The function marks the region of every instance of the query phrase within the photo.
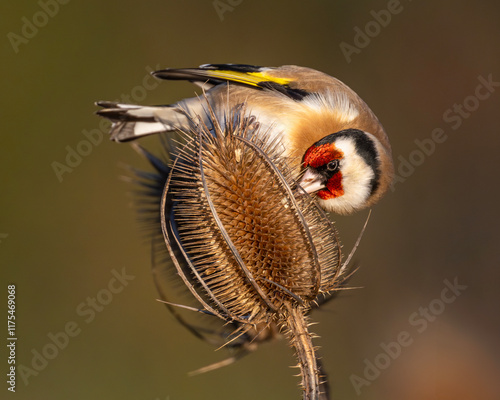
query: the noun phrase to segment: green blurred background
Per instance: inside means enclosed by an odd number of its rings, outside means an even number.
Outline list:
[[[295,63],[331,73],[352,87],[373,109],[389,133],[400,180],[375,210],[355,259],[360,268],[349,284],[363,289],[344,292],[321,312],[313,313],[326,370],[330,375],[334,399],[498,399],[500,370],[499,219],[499,83],[475,93],[482,77],[500,83],[500,6],[498,2],[438,1],[268,1],[256,0],[68,1],[64,4],[44,0],[1,3],[2,39],[0,71],[2,76],[0,156],[2,186],[0,200],[1,317],[6,321],[7,283],[17,284],[17,365],[32,369],[33,355],[46,349],[53,358],[23,379],[18,369],[16,394],[9,393],[5,382],[0,390],[17,399],[299,399],[292,352],[283,341],[266,345],[233,366],[191,378],[186,373],[228,356],[191,336],[159,304],[150,271],[149,246],[145,241],[131,204],[130,185],[120,180],[123,163],[145,167],[145,162],[127,145],[106,140],[85,148],[86,133],[100,128],[93,101],[130,96],[130,101],[145,104],[170,103],[194,93],[194,87],[184,82],[159,82],[147,77],[147,69],[229,62],[276,66]],[[365,376],[367,362],[384,362],[383,349],[407,331],[412,341],[377,374]],[[336,219],[347,251],[352,245],[366,217],[366,213]],[[59,335],[71,321],[78,332],[57,355],[50,353],[50,334]],[[111,298],[104,296],[114,273],[123,271],[134,278]],[[369,42],[346,57],[340,43],[353,46],[357,28],[371,32]],[[466,286],[449,305],[439,300],[446,280]],[[88,153],[57,178],[53,163],[64,165],[70,149]],[[437,128],[448,138],[424,155],[414,141],[428,143]],[[85,302],[99,294],[106,305],[91,319]],[[381,10],[395,9],[388,24],[373,23]],[[0,359],[2,377],[8,370],[5,340]],[[428,306],[429,325],[417,324]],[[465,99],[469,111],[458,111]],[[40,25],[30,30],[26,22]]]

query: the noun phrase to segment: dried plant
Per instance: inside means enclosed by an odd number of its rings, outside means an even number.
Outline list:
[[[210,317],[217,316],[223,324],[225,331],[222,335],[227,345],[238,347],[243,355],[254,344],[283,332],[295,350],[300,369],[304,399],[328,399],[327,386],[309,330],[308,313],[317,303],[341,286],[347,269],[341,263],[340,243],[334,226],[312,198],[297,185],[298,172],[289,166],[294,164],[284,157],[281,144],[268,133],[261,130],[254,117],[247,115],[244,108],[231,109],[221,120],[207,104],[211,125],[192,119],[192,130],[182,133],[183,141],[167,145],[172,162],[168,167],[159,159],[138,147],[157,169],[157,175],[137,171],[149,196],[161,198],[160,221],[164,244],[155,239],[154,247],[166,246],[177,273],[197,303],[192,308]],[[203,324],[198,326],[183,319],[165,296],[168,306],[181,323],[197,335],[206,338]],[[157,220],[156,201],[145,215]],[[160,281],[159,270],[155,270],[156,278]]]

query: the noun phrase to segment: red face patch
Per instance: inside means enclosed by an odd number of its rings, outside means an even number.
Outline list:
[[[319,146],[311,146],[306,152],[304,156],[304,162],[303,160],[304,167],[310,166],[314,168],[317,168],[323,165],[325,165],[329,162],[336,159],[343,159],[343,152],[337,149],[333,143],[326,143]]]
[[[336,198],[342,196],[344,192],[342,185],[342,172],[337,172],[333,177],[328,180],[327,185],[327,190],[320,190],[317,194],[321,199],[326,200]]]
[[[313,145],[305,152],[303,163],[304,167],[318,168],[323,166],[334,160],[341,160],[345,154],[337,148],[333,143],[325,143],[319,146]],[[327,189],[318,191],[317,194],[321,199],[326,200],[342,196],[344,192],[342,185],[342,174],[339,170],[331,176],[326,185]]]

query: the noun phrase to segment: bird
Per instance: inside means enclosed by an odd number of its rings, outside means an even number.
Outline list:
[[[124,142],[150,135],[169,131],[188,130],[194,119],[210,120],[206,108],[206,101],[222,121],[233,107],[244,106],[264,132],[279,141],[292,165],[301,171],[302,176],[298,183],[304,191],[313,195],[325,211],[343,215],[348,215],[376,204],[390,188],[394,175],[391,145],[382,124],[368,106],[354,91],[341,81],[325,73],[306,67],[287,65],[276,67],[265,67],[242,64],[204,64],[196,68],[168,68],[151,73],[157,78],[167,80],[186,80],[202,88],[204,95],[183,99],[174,104],[157,106],[145,106],[105,101],[95,103],[101,107],[97,114],[110,120],[112,124],[110,135],[111,139],[118,142]]]

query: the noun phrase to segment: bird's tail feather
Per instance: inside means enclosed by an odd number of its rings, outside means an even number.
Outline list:
[[[111,139],[118,142],[123,142],[133,140],[142,137],[163,132],[176,130],[185,128],[188,122],[186,117],[182,110],[175,106],[143,106],[104,101],[100,101],[95,104],[103,108],[95,113],[98,115],[107,118],[113,123],[110,131]]]

